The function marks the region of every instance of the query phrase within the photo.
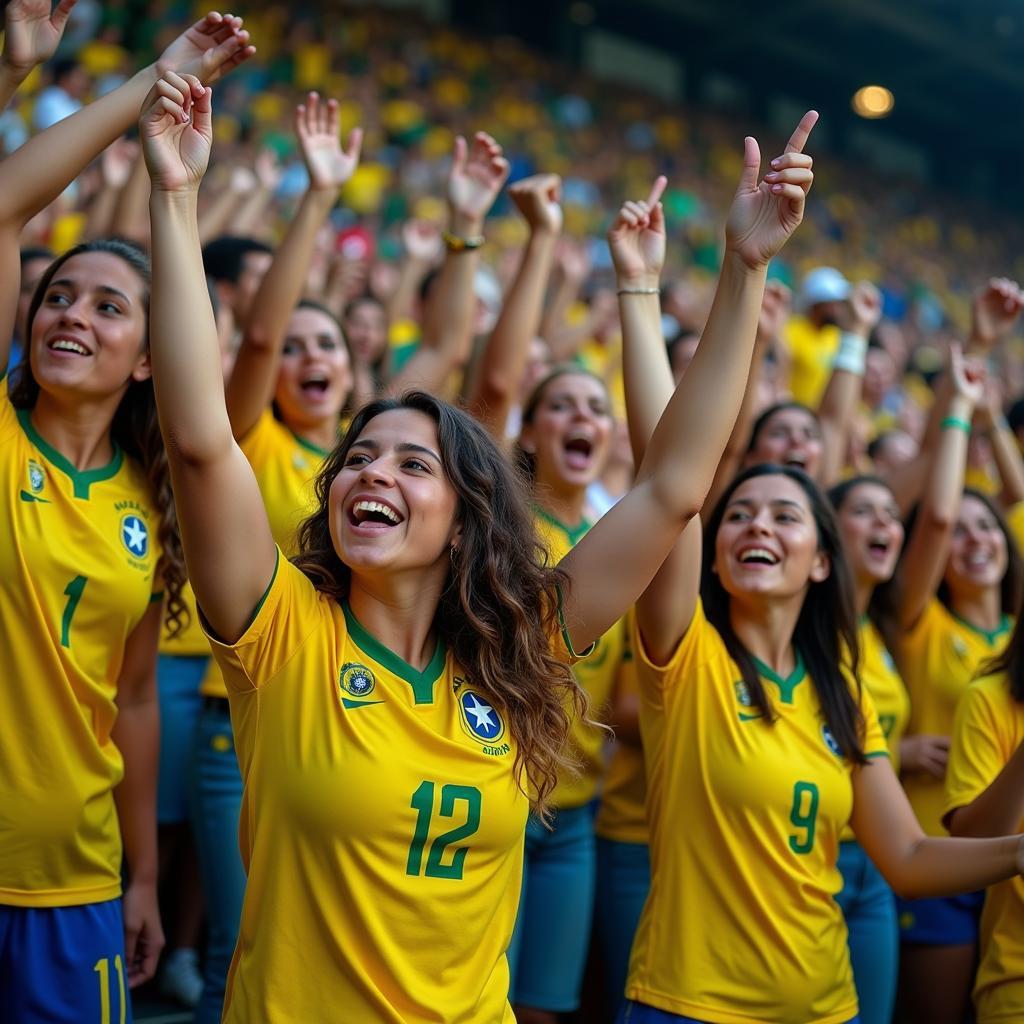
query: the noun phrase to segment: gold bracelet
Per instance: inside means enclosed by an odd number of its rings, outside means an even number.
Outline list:
[[[655,287],[656,288],[621,288],[617,290],[617,295],[656,295],[660,294],[660,289]]]
[[[477,249],[483,246],[485,239],[483,235],[467,237],[461,237],[445,231],[442,236],[445,245],[449,251],[456,253]]]

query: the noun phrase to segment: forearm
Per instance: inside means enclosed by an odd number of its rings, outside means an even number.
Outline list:
[[[977,891],[1017,875],[1022,838],[1010,835],[998,838],[974,839],[922,837],[907,850],[905,855],[883,872],[887,880],[900,897],[910,899],[955,895]]]
[[[415,297],[430,269],[430,262],[407,256],[401,263],[398,282],[387,303],[388,318],[391,323],[412,318]]]
[[[136,74],[122,86],[30,139],[0,164],[0,221],[22,225],[57,197],[99,153],[130,128],[138,118],[139,108],[158,77],[154,64]]]
[[[234,443],[224,401],[220,354],[215,323],[208,296],[198,237],[196,193],[153,191],[150,202],[153,276],[150,316],[150,348],[154,383],[163,434],[169,457],[201,462],[220,456]]]
[[[201,211],[199,215],[199,235],[200,243],[204,245],[225,233],[228,226],[232,221],[234,214],[238,209],[243,195],[226,184]]]
[[[534,231],[523,253],[515,279],[505,299],[501,313],[485,349],[470,404],[496,437],[503,437],[505,425],[514,396],[518,394],[529,353],[529,346],[538,329],[545,288],[553,259],[556,235],[546,231]]]
[[[1024,500],[1024,461],[1013,433],[1002,417],[996,417],[989,435],[994,459],[1003,489],[1003,497],[1006,504],[1015,504]]]
[[[6,110],[17,91],[32,70],[15,69],[0,59],[0,112]]]
[[[950,816],[948,822],[949,831],[955,836],[970,837],[1006,836],[1017,831],[1024,816],[1024,745],[1020,745],[989,787],[968,805],[956,809]]]
[[[558,334],[565,327],[568,310],[578,295],[581,282],[570,277],[564,273],[558,273],[555,278],[553,295],[547,309],[543,314],[538,334],[550,343],[550,338]]]
[[[233,223],[233,233],[242,236],[250,236],[264,239],[268,234],[266,230],[266,215],[271,199],[271,193],[261,186],[253,190],[248,196],[235,216]]]
[[[709,318],[694,357],[655,430],[637,479],[652,478],[659,502],[673,514],[686,519],[700,508],[711,485],[719,459],[734,425],[747,381],[766,276],[765,269],[752,270],[737,256],[727,253]]]
[[[619,310],[622,333],[623,368],[627,409],[627,421],[635,462],[640,465],[659,419],[671,399],[673,388],[673,379],[661,329],[660,297],[656,289],[651,295],[629,289],[657,288],[657,280],[642,283],[620,282]]]
[[[112,737],[124,761],[124,776],[114,794],[131,884],[156,884],[158,867],[156,814],[156,783],[158,767],[160,736],[159,710],[154,679],[149,696],[120,709]]]
[[[118,202],[118,189],[105,183],[95,196],[88,208],[86,224],[83,234],[85,240],[92,240],[110,234],[115,212]]]
[[[969,431],[949,423],[940,433],[933,464],[923,496],[921,513],[931,521],[950,528],[957,512],[961,498],[969,437]],[[969,426],[973,415],[973,405],[959,395],[953,395],[948,404],[946,414],[942,421],[955,420]]]
[[[111,233],[148,246],[149,232],[148,202],[150,191],[150,180],[141,151],[128,179],[117,200],[111,226]]]

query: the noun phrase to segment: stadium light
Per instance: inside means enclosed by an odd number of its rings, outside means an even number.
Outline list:
[[[871,119],[884,118],[890,114],[894,106],[894,97],[892,92],[883,86],[875,85],[868,85],[859,89],[853,96],[851,104],[853,111],[862,118]]]

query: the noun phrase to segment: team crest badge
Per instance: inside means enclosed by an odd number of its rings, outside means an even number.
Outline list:
[[[490,744],[501,740],[505,732],[504,723],[496,709],[481,695],[470,689],[463,689],[458,697],[459,705],[463,727],[474,739]]]
[[[837,757],[842,757],[842,751],[833,734],[827,725],[822,725],[822,737],[829,750]]]
[[[28,460],[28,476],[30,488],[33,494],[38,494],[43,490],[45,479],[45,475],[41,466],[33,459]]]
[[[149,545],[149,535],[148,528],[144,520],[136,514],[132,513],[122,517],[120,528],[120,535],[122,543],[131,556],[138,559],[144,559],[148,553]]]
[[[961,637],[954,635],[952,639],[952,645],[955,652],[960,658],[964,658],[967,653],[967,645]]]
[[[747,685],[744,680],[737,680],[734,684],[736,699],[741,706],[748,708],[753,706],[753,701]]]
[[[347,663],[341,668],[339,683],[341,689],[352,696],[362,698],[372,693],[375,687],[375,678],[370,669],[360,663]]]

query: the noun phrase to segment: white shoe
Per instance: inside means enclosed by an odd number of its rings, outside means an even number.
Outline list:
[[[180,948],[169,953],[164,963],[159,986],[161,994],[177,1001],[189,1008],[196,1008],[200,1000],[203,988],[203,981],[199,969],[199,957],[196,949]]]

